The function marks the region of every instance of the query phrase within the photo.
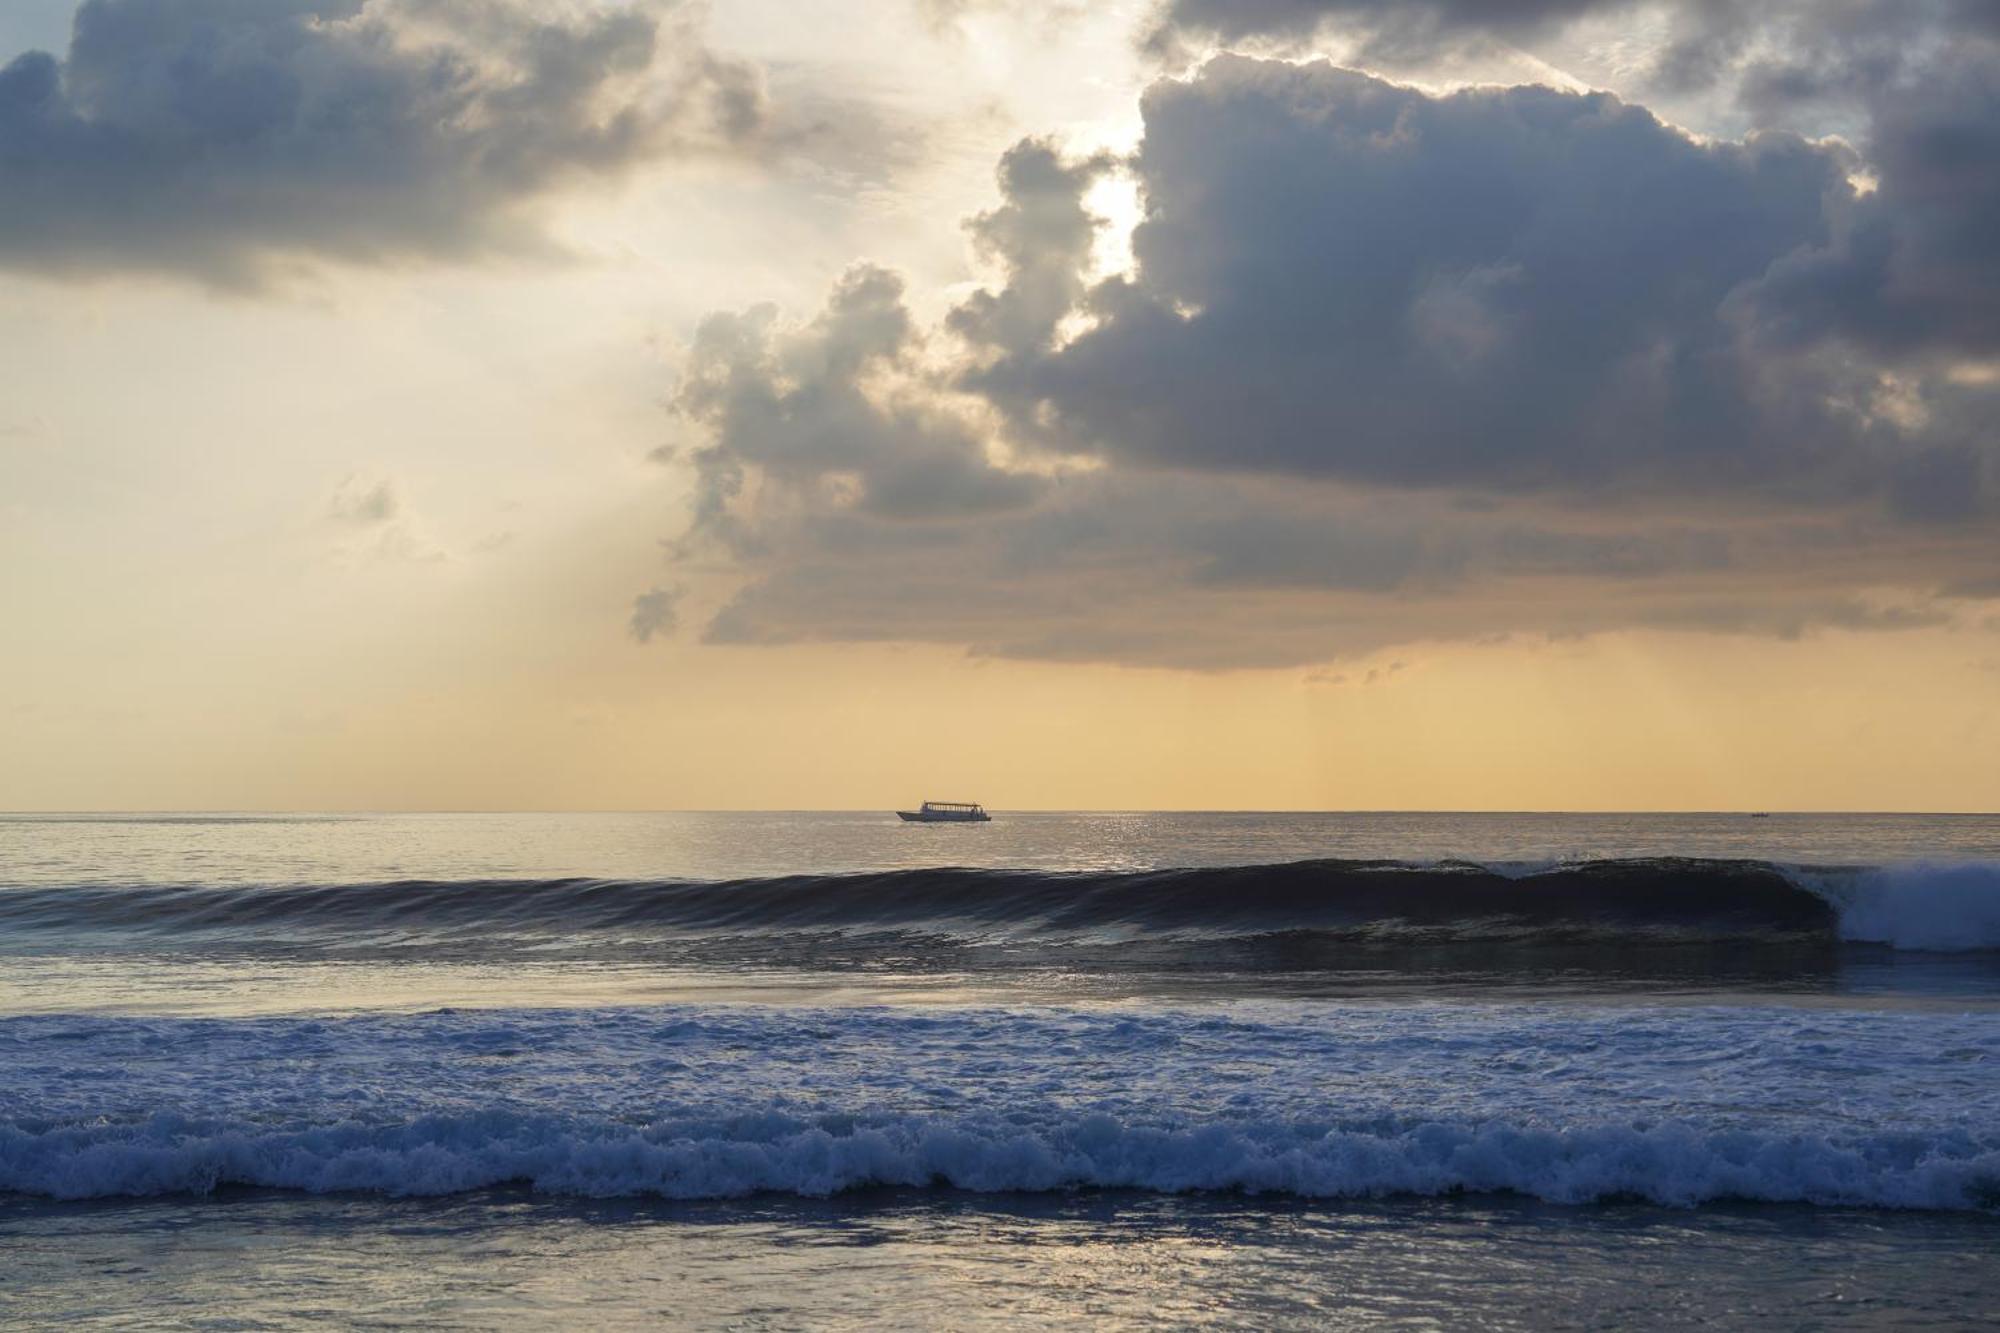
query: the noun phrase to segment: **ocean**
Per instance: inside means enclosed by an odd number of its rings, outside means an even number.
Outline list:
[[[23,1325],[290,1327],[987,1326],[1053,1323],[1465,1327],[1960,1327],[2000,1319],[2000,816],[1006,813],[987,825],[901,825],[891,813],[508,815],[24,815],[0,817],[0,1319]]]

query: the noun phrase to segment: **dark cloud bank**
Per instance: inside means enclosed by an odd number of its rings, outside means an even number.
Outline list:
[[[581,177],[610,177],[657,156],[738,142],[755,131],[762,109],[754,71],[711,54],[680,10],[661,4],[579,9],[508,0],[85,0],[66,56],[30,51],[0,68],[0,264],[44,274],[144,270],[190,274],[218,284],[254,284],[273,266],[302,257],[371,261],[449,258],[546,246],[526,207],[552,189]]]
[[[1930,5],[1924,58],[1878,59],[1884,30],[1906,36],[1909,10],[1824,6],[1789,71],[1724,58],[1750,9],[1691,5],[1664,56],[1691,78],[1705,36],[1711,76],[1727,67],[1747,100],[1843,99],[1867,130],[1850,141],[1770,128],[1737,141],[1700,140],[1615,97],[1518,86],[1433,95],[1333,65],[1223,56],[1146,94],[1144,142],[1129,162],[1073,158],[1029,140],[1000,163],[1001,206],[971,223],[973,242],[1004,280],[962,302],[936,331],[914,327],[893,274],[859,266],[810,323],[787,323],[769,308],[711,317],[698,334],[679,407],[708,437],[684,559],[717,561],[743,581],[704,633],[711,641],[924,640],[1000,655],[1205,667],[1300,664],[1413,640],[1648,627],[1793,635],[1821,626],[1885,630],[1949,622],[2000,561],[2000,454],[1995,427],[2000,258],[2000,50],[1990,26]],[[1476,15],[1483,40],[1551,30],[1598,5],[1181,4],[1176,16],[1232,36],[1354,18],[1405,49],[1462,37]],[[1145,204],[1130,275],[1090,281],[1090,187],[1128,171]]]
[[[1620,98],[1518,86],[1433,95],[1334,65],[1222,55],[1146,94],[1144,142],[1129,160],[1073,156],[1031,139],[999,163],[999,203],[969,228],[996,280],[923,328],[894,272],[858,264],[804,321],[765,307],[711,316],[692,345],[677,407],[700,434],[694,521],[675,546],[688,580],[736,589],[699,632],[712,641],[920,640],[1015,656],[1206,667],[1302,664],[1413,640],[1644,626],[1761,633],[1937,624],[1993,588],[2000,563],[2000,10],[1959,0],[1685,0],[1633,90],[1711,88],[1762,129],[1736,140],[1697,140]],[[88,0],[64,57],[31,52],[0,68],[0,265],[43,274],[156,271],[253,286],[298,260],[433,261],[546,246],[533,207],[553,191],[672,154],[746,145],[765,125],[756,74],[707,50],[686,11],[665,3],[559,9],[511,0]],[[1171,0],[1157,44],[1284,46],[1330,30],[1384,69],[1482,43],[1556,43],[1573,24],[1632,12],[1627,1]],[[1129,275],[1095,277],[1089,191],[1113,177],[1135,184],[1145,207]],[[670,634],[704,597],[679,581],[639,596],[628,629],[641,642]]]

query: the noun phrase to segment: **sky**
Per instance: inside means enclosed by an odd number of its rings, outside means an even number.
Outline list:
[[[0,30],[0,809],[555,809],[884,808],[932,797],[1007,808],[2000,810],[2000,11],[1974,0],[1021,0],[714,0],[10,0]]]

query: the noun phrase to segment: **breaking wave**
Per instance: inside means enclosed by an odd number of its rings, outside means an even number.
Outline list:
[[[1933,1209],[2000,1209],[2000,1086],[1993,1075],[2000,1042],[1988,1015],[1706,1006],[1669,1010],[1504,1004],[1383,1005],[1257,1001],[1210,1009],[653,1006],[220,1019],[63,1015],[0,1019],[0,1193],[62,1198],[203,1193],[235,1187],[431,1196],[515,1185],[563,1195],[719,1198],[766,1192],[816,1196],[873,1187],[1045,1192],[1081,1188],[1264,1192],[1319,1198],[1505,1192],[1568,1203],[1627,1197],[1688,1206],[1721,1199]]]
[[[1531,866],[1320,860],[1271,865],[1121,872],[921,869],[728,881],[556,879],[385,882],[313,886],[65,886],[0,890],[0,928],[8,932],[266,938],[335,936],[348,941],[520,935],[646,935],[914,932],[981,940],[1092,935],[1125,938],[1312,934],[1363,941],[1577,940],[1863,942],[1920,950],[2000,949],[2000,864],[1884,867],[1790,867],[1758,861],[1646,859]]]
[[[945,1187],[981,1192],[1121,1188],[1167,1192],[1236,1191],[1328,1198],[1509,1192],[1564,1204],[1630,1198],[1681,1206],[1724,1200],[1951,1210],[2000,1208],[2000,1147],[1967,1134],[1877,1133],[1830,1137],[1703,1129],[1685,1124],[1548,1129],[1502,1123],[1355,1128],[1257,1121],[1168,1128],[1128,1125],[1105,1115],[1079,1114],[1028,1129],[994,1119],[911,1116],[803,1118],[780,1112],[641,1126],[540,1117],[495,1109],[384,1126],[348,1123],[298,1130],[160,1116],[138,1125],[28,1129],[0,1126],[0,1190],[65,1199],[204,1193],[231,1186],[420,1197],[520,1184],[554,1194],[595,1197],[728,1198],[766,1192],[818,1196],[871,1187]]]

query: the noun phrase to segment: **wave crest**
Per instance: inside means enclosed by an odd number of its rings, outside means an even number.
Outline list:
[[[1033,1130],[998,1121],[911,1116],[804,1120],[778,1111],[733,1119],[634,1126],[491,1111],[391,1125],[346,1124],[285,1130],[159,1117],[141,1124],[32,1130],[0,1126],[0,1190],[65,1199],[207,1193],[229,1186],[396,1195],[443,1195],[508,1185],[587,1197],[729,1198],[765,1192],[821,1196],[870,1187],[944,1187],[983,1192],[1118,1188],[1165,1192],[1237,1191],[1325,1198],[1508,1192],[1566,1204],[1628,1197],[1681,1207],[1717,1200],[1958,1210],[2000,1207],[2000,1149],[1966,1135],[1869,1134],[1846,1138],[1707,1131],[1685,1124],[1548,1129],[1506,1124],[1339,1128],[1282,1122],[1213,1123],[1184,1129],[1130,1125],[1101,1114],[1078,1114]]]
[[[1841,872],[1801,869],[1795,872],[1802,883],[1830,901],[1838,913],[1841,938],[1851,941],[1885,944],[1901,949],[1936,951],[1986,950],[2000,948],[2000,867],[1990,863],[1922,864]]]
[[[0,927],[12,932],[165,936],[188,934],[252,939],[335,936],[345,942],[508,936],[919,932],[975,940],[1095,935],[1101,937],[1247,936],[1306,932],[1359,942],[1644,940],[1651,941],[1873,942],[1914,949],[2000,949],[2000,864],[1863,868],[1785,867],[1757,861],[1653,859],[1594,861],[1511,870],[1472,864],[1318,860],[1271,865],[1120,872],[1065,872],[944,868],[729,881],[487,880],[260,887],[176,886],[21,888],[0,892]]]

